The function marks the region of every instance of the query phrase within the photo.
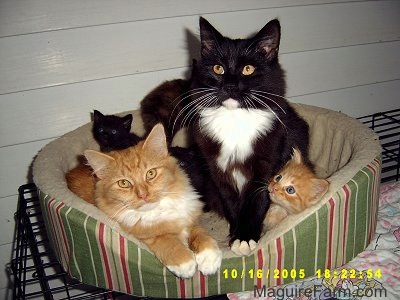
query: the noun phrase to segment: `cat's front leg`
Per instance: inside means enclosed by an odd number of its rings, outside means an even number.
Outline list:
[[[246,192],[245,198],[238,217],[235,227],[231,228],[231,250],[238,255],[248,255],[258,247],[258,242],[261,236],[265,215],[269,206],[270,200],[267,193],[256,184],[252,184]]]
[[[224,216],[227,220],[229,225],[230,239],[229,245],[230,245],[232,251],[237,255],[243,256],[244,255],[249,255],[257,246],[257,242],[260,236],[261,232],[257,235],[257,233],[250,235],[245,233],[249,230],[244,230],[244,228],[247,228],[247,223],[251,221],[251,216],[247,219],[240,216],[243,212],[243,209],[249,209],[243,205],[239,205],[247,200],[242,198],[228,185],[224,183],[220,185],[221,198],[223,199],[224,203],[219,203],[222,204],[218,208],[222,211]],[[216,210],[215,205],[212,209]]]
[[[278,224],[289,215],[286,209],[276,204],[271,204],[271,205],[267,212],[264,222],[265,225],[267,230],[269,230],[276,226]]]
[[[195,254],[196,261],[198,265],[198,270],[205,275],[210,275],[216,273],[220,267],[222,259],[222,252],[219,248],[216,241],[206,233],[204,229],[198,226],[194,226],[190,232],[189,241],[189,247]]]
[[[196,271],[197,263],[194,254],[188,247],[184,245],[180,236],[173,234],[165,234],[150,239],[142,240],[160,261],[165,265],[168,270],[169,270],[178,277],[185,278],[191,278]]]

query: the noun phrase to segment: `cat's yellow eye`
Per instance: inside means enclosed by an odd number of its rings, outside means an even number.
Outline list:
[[[251,65],[247,65],[243,68],[242,73],[243,75],[247,76],[253,74],[255,70],[255,67]]]
[[[291,195],[295,193],[296,192],[294,187],[292,186],[287,186],[289,187],[285,187],[287,188],[285,189],[287,193]]]
[[[153,168],[153,169],[148,170],[146,174],[146,180],[150,180],[156,177],[157,173],[157,170]]]
[[[223,73],[225,72],[223,67],[220,65],[214,65],[213,68],[214,73],[218,74],[219,75],[225,74]]]
[[[279,182],[282,178],[282,176],[280,175],[276,175],[274,179],[276,181],[274,182]]]
[[[118,180],[117,183],[120,188],[130,188],[132,185],[129,181],[125,179],[120,179],[122,180]]]

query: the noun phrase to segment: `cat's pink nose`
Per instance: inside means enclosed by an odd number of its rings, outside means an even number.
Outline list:
[[[139,186],[136,190],[136,194],[139,199],[143,201],[147,201],[149,196],[149,194],[147,190],[142,188],[139,188]]]
[[[269,185],[268,187],[268,191],[272,194],[279,189],[277,187],[273,185]]]
[[[138,195],[138,196],[141,200],[146,201],[148,197],[148,193],[146,192],[140,192]]]

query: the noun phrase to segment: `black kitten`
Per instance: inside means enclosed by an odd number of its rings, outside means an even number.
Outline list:
[[[141,138],[134,134],[130,132],[133,118],[131,114],[121,117],[113,115],[104,115],[100,112],[94,109],[92,133],[93,132],[94,139],[99,143],[101,152],[108,152],[114,150],[119,150],[124,149],[137,144],[141,139]]]
[[[284,73],[278,61],[278,54],[280,39],[280,24],[278,20],[272,20],[261,29],[254,37],[247,39],[232,39],[222,36],[205,18],[200,18],[201,48],[201,60],[193,68],[191,88],[191,102],[181,110],[186,114],[185,118],[196,120],[193,127],[196,143],[207,161],[211,175],[222,197],[222,203],[208,202],[209,206],[227,219],[230,225],[230,243],[234,251],[243,254],[249,253],[255,246],[261,235],[263,221],[270,204],[269,196],[265,188],[265,183],[290,159],[293,147],[299,149],[308,164],[308,125],[294,110],[285,99],[285,84]]]

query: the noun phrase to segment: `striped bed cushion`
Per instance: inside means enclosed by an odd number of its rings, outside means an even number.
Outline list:
[[[40,191],[39,195],[49,239],[58,259],[66,271],[73,277],[84,283],[108,289],[141,296],[186,298],[197,297],[249,290],[254,290],[255,285],[261,288],[264,284],[268,287],[292,282],[296,280],[315,275],[316,271],[335,268],[344,264],[363,251],[370,241],[375,230],[378,204],[381,161],[380,155],[361,168],[348,182],[335,192],[323,206],[285,233],[270,242],[251,256],[224,258],[220,270],[217,274],[205,277],[198,271],[192,279],[178,279],[164,267],[151,253],[124,237],[107,225],[64,203],[62,199],[57,199]]]

